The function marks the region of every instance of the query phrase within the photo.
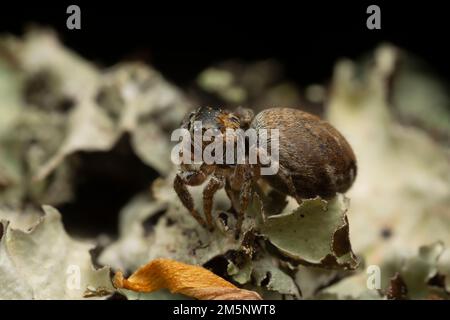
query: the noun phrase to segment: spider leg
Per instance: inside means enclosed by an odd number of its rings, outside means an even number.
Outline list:
[[[231,189],[236,191],[240,191],[242,185],[244,180],[243,179],[244,173],[246,169],[247,164],[237,164],[235,168],[230,180],[230,187]]]
[[[236,190],[231,187],[231,179],[227,179],[226,181],[225,188],[226,193],[228,197],[229,198],[233,209],[237,212],[239,207],[239,203],[237,198],[236,195],[236,191],[240,191],[238,190]]]
[[[230,182],[231,192],[234,190],[239,190],[239,207],[237,211],[236,236],[237,237],[239,236],[241,231],[242,225],[245,215],[245,213],[252,198],[253,188],[253,182],[255,177],[252,165],[247,163],[237,165]]]
[[[289,194],[296,199],[296,200],[300,205],[302,203],[302,199],[298,196],[297,191],[293,182],[291,175],[287,171],[285,168],[281,167],[280,168],[277,174],[286,184],[288,188]]]
[[[194,202],[192,196],[187,187],[188,181],[179,174],[177,174],[174,180],[174,189],[178,196],[184,206],[190,213],[198,222],[198,223],[204,227],[207,227],[205,220],[201,217],[197,211],[194,206]]]
[[[279,162],[272,158],[271,159],[271,165],[276,167],[279,169],[276,173],[277,176],[281,178],[288,188],[289,194],[295,198],[300,205],[302,201],[301,198],[297,195],[297,191],[291,176],[286,168],[282,166]],[[263,148],[259,148],[259,147],[255,149],[257,153],[259,158],[264,157],[267,159],[269,157],[266,150]]]
[[[203,191],[203,200],[204,214],[206,218],[209,229],[212,230],[214,227],[212,220],[212,216],[213,198],[216,192],[223,188],[225,184],[225,178],[221,175],[217,174],[213,174]]]

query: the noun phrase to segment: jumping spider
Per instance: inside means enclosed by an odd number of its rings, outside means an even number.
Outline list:
[[[260,175],[261,163],[250,164],[247,157],[243,164],[208,164],[188,164],[182,163],[174,181],[174,189],[183,204],[200,224],[210,230],[214,228],[212,217],[213,197],[218,190],[224,188],[237,214],[236,231],[239,235],[245,213],[253,194],[253,184],[261,178],[277,191],[293,197],[300,203],[304,199],[319,196],[325,199],[331,198],[338,192],[342,193],[348,190],[356,177],[356,159],[350,146],[343,136],[327,122],[315,116],[297,109],[285,108],[276,108],[264,110],[255,116],[251,110],[239,108],[234,113],[214,107],[200,107],[186,116],[181,126],[193,135],[198,129],[195,123],[202,122],[202,132],[212,129],[223,134],[223,139],[231,139],[224,134],[226,129],[244,129],[253,128],[258,133],[263,129],[279,129],[279,156],[277,173],[272,175]],[[195,208],[193,199],[186,186],[199,186],[206,181],[209,176],[210,178],[203,191],[203,209],[206,221],[200,215]],[[256,148],[258,160],[266,149]],[[210,143],[202,142],[200,147],[202,151]],[[254,146],[247,146],[246,152]],[[231,136],[234,144],[236,137]],[[235,193],[240,193],[236,200]]]

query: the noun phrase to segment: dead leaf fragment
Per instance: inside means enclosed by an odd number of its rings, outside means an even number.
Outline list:
[[[156,259],[140,268],[126,280],[121,271],[116,272],[114,279],[114,285],[118,288],[122,288],[140,292],[151,292],[165,288],[169,289],[173,293],[180,293],[190,297],[202,300],[262,300],[258,293],[251,291],[240,289],[227,281],[208,270],[199,266],[191,265],[168,259]]]

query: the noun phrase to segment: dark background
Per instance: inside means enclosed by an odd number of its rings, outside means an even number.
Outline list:
[[[448,41],[448,15],[441,1],[430,1],[413,3],[405,1],[386,2],[382,1],[343,3],[317,1],[309,2],[284,3],[279,1],[266,3],[262,2],[179,2],[127,1],[114,2],[108,1],[72,1],[35,2],[4,2],[0,12],[0,32],[6,31],[21,34],[26,26],[32,23],[53,27],[59,34],[64,43],[89,59],[106,67],[124,59],[140,59],[152,64],[168,78],[180,85],[188,84],[197,73],[212,63],[231,58],[238,58],[250,61],[265,58],[276,58],[286,67],[288,77],[300,84],[327,81],[337,58],[344,57],[355,58],[372,49],[381,42],[386,41],[393,43],[421,57],[441,76],[446,77],[450,72]],[[372,3],[381,7],[382,30],[367,30],[366,25],[366,7]],[[66,7],[71,4],[78,4],[81,9],[81,30],[67,30],[66,25]]]

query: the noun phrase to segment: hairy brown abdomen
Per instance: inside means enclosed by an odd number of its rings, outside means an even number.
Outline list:
[[[318,195],[324,198],[330,198],[338,192],[342,193],[348,190],[355,179],[357,170],[355,156],[349,144],[339,132],[327,122],[315,116],[296,109],[284,108],[265,109],[254,118],[251,127],[258,129],[279,129],[280,136],[279,161],[281,170],[291,177],[296,190],[296,196],[290,193],[286,182],[280,174],[269,176],[263,176],[273,187],[284,193],[303,198],[311,198]]]

